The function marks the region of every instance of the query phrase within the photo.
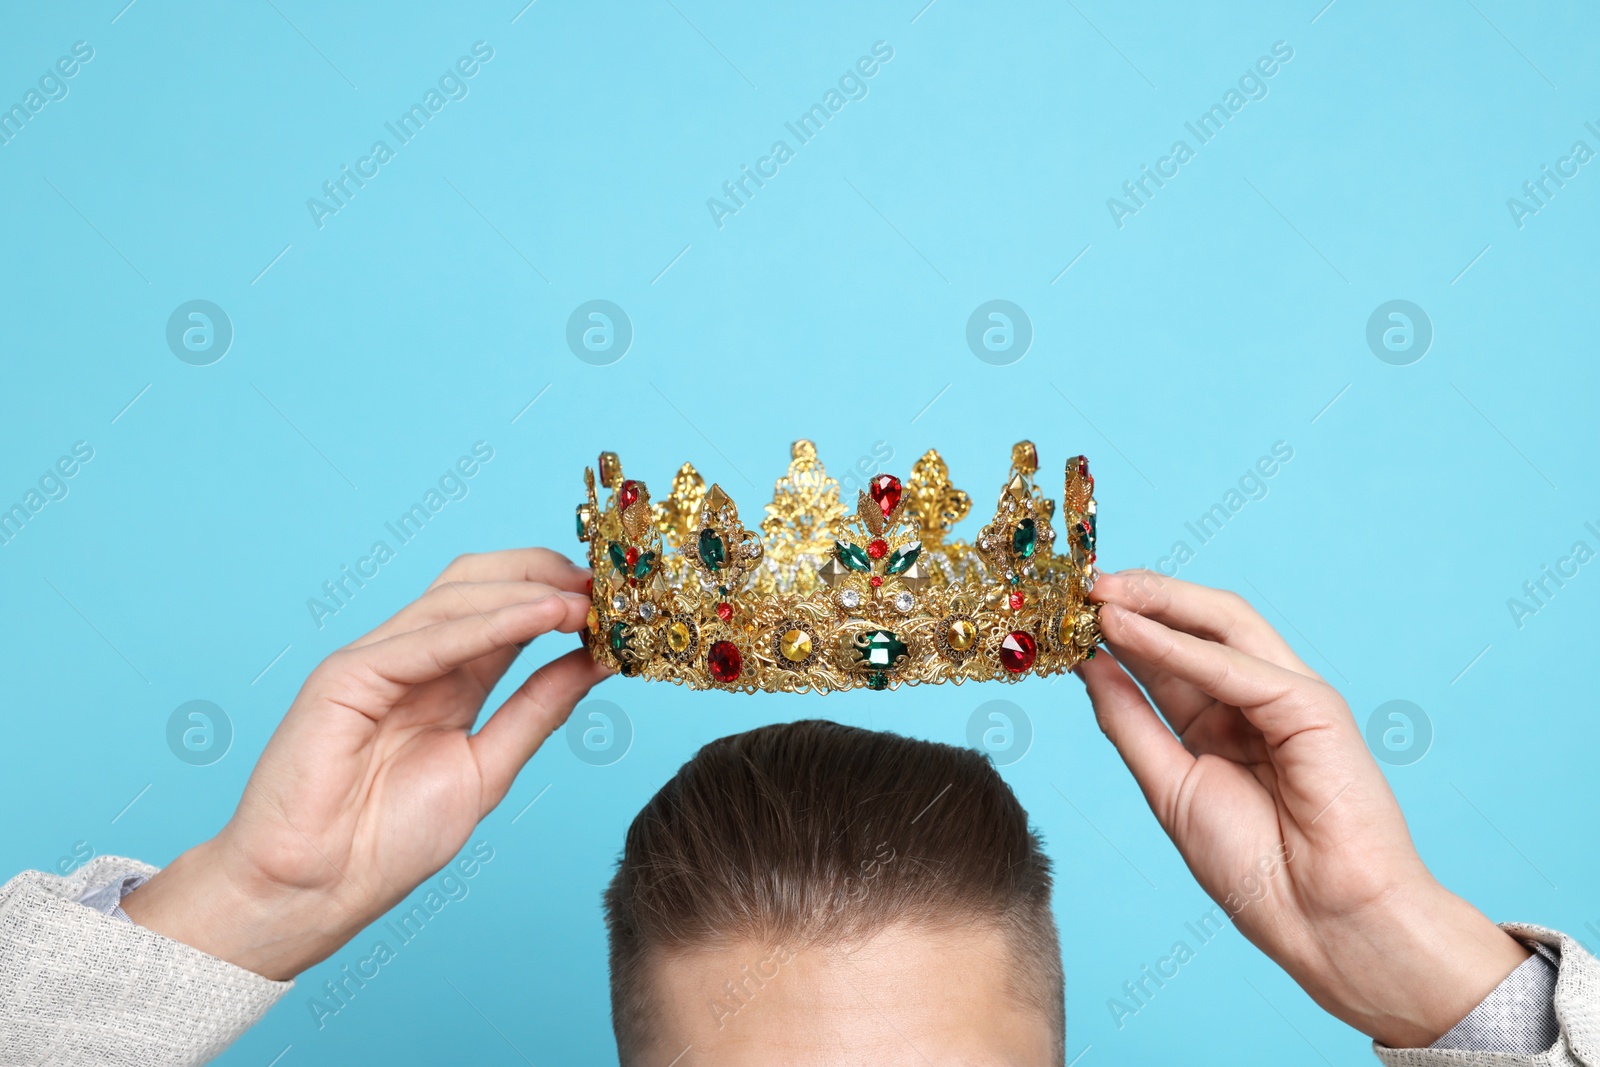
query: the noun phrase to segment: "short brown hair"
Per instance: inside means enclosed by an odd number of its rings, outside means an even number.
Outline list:
[[[617,870],[604,898],[609,940],[613,1023],[623,1064],[636,1057],[648,1040],[659,1013],[647,983],[651,955],[755,940],[767,944],[827,944],[867,936],[901,919],[938,924],[981,922],[1006,932],[1016,962],[1017,994],[1036,1004],[1053,1026],[1059,1061],[1064,1040],[1064,994],[1059,944],[1050,905],[1050,864],[1023,808],[987,757],[973,750],[818,720],[768,726],[713,741],[700,749],[644,807],[631,825]],[[883,862],[886,845],[897,861]]]

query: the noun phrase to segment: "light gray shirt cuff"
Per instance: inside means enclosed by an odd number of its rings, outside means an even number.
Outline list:
[[[127,922],[133,922],[120,905],[121,899],[149,880],[149,875],[137,872],[122,873],[111,869],[99,880],[92,880],[87,883],[82,894],[77,898],[77,902],[105,916]]]
[[[1559,1038],[1559,1026],[1555,1011],[1554,1000],[1560,958],[1556,950],[1536,942],[1523,942],[1534,954],[1512,972],[1475,1008],[1454,1027],[1430,1046],[1434,1049],[1450,1049],[1531,1055],[1549,1050]]]

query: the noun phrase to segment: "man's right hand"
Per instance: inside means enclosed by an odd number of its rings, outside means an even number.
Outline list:
[[[1403,815],[1345,702],[1241,597],[1143,571],[1106,575],[1094,587],[1109,655],[1078,666],[1101,725],[1139,783],[1155,815],[1200,884],[1220,904],[1255,888],[1233,917],[1239,930],[1278,963],[1326,1010],[1392,1048],[1424,1047],[1448,1031],[1530,955],[1524,947],[1432,877],[1412,844]]]
[[[460,557],[419,598],[371,633],[332,654],[312,672],[263,753],[232,819],[216,837],[189,851],[122,900],[124,910],[136,923],[271,979],[288,979],[327,957],[442,867],[461,849],[480,820],[504,798],[523,765],[594,685],[608,675],[580,647],[534,672],[474,734],[473,729],[487,696],[529,641],[549,631],[578,632],[587,620],[589,571],[546,549],[527,549]]]

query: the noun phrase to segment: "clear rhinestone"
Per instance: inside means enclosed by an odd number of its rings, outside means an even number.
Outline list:
[[[902,613],[906,613],[912,610],[915,604],[915,598],[910,592],[901,592],[895,596],[893,604],[896,609]]]
[[[859,593],[855,590],[848,589],[840,592],[838,599],[840,604],[847,609],[854,609],[859,605],[861,597]]]
[[[978,548],[986,550],[992,547],[992,541],[988,536],[979,537]]]
[[[657,609],[654,603],[646,601],[640,604],[638,610],[638,615],[641,620],[647,623],[653,621],[657,615]]]
[[[761,547],[759,543],[755,542],[748,542],[741,546],[741,555],[745,558],[754,559],[761,551]]]
[[[616,594],[611,599],[611,606],[614,611],[619,613],[625,610],[627,605],[627,598],[621,594]]]

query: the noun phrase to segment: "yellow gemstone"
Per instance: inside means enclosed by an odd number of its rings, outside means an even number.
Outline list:
[[[586,623],[588,630],[592,633],[598,633],[599,629],[599,620],[597,611],[591,603],[587,616]]]
[[[683,620],[674,620],[668,627],[666,636],[669,648],[676,653],[682,653],[688,649],[692,636],[688,626]]]
[[[780,649],[784,657],[791,662],[799,662],[804,660],[811,654],[813,645],[811,635],[803,630],[796,628],[787,631],[780,637]]]
[[[1058,640],[1063,647],[1072,647],[1075,637],[1075,616],[1069,612],[1063,615],[1060,621],[1058,631]]]
[[[977,629],[974,623],[965,619],[957,619],[950,623],[947,630],[946,639],[949,646],[956,651],[965,651],[971,648],[977,638]]]

